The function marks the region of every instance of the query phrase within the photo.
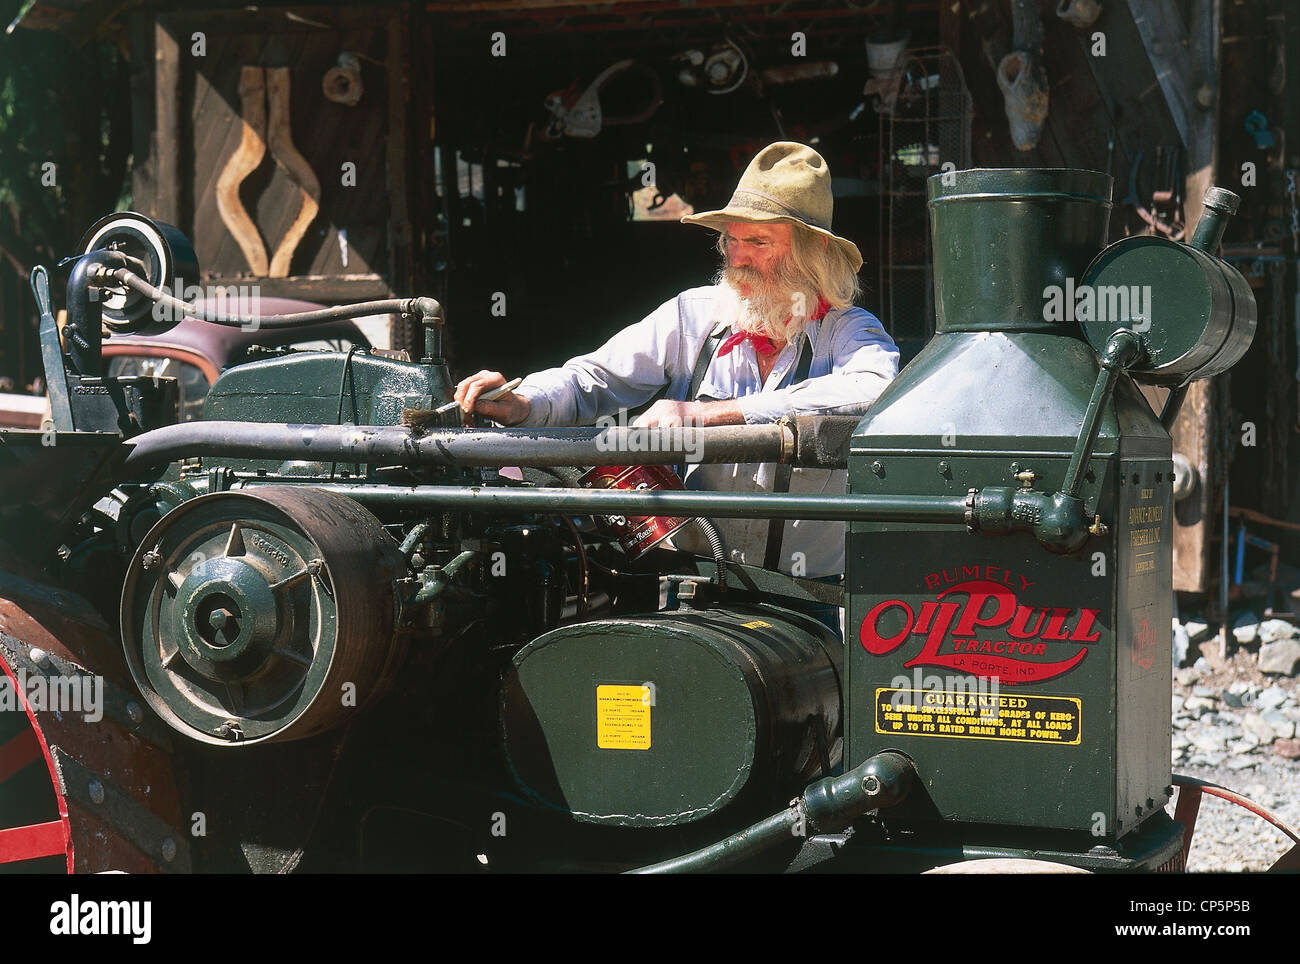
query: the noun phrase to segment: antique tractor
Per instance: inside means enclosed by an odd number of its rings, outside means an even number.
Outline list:
[[[425,350],[417,361],[373,352],[268,351],[217,379],[199,421],[177,424],[169,379],[103,375],[101,337],[159,329],[197,312],[165,288],[198,273],[188,242],[173,229],[135,214],[109,216],[91,230],[67,280],[67,322],[59,339],[44,268],[34,273],[53,418],[46,430],[0,432],[0,653],[18,709],[0,717],[0,856],[15,870],[197,870],[928,869],[978,858],[1036,859],[1091,871],[1176,869],[1190,838],[1170,816],[1171,421],[1189,381],[1229,369],[1251,344],[1256,306],[1242,277],[1213,255],[1237,198],[1215,189],[1191,244],[1136,237],[1105,246],[1112,179],[1079,170],[968,170],[929,179],[939,332],[862,419],[800,417],[777,425],[698,429],[636,445],[635,429],[513,430],[459,427],[441,347],[443,311],[431,298],[392,300],[286,316],[206,315],[215,324],[285,327],[390,311],[422,324]],[[627,553],[594,520],[610,516],[833,519],[849,522],[846,588],[671,550]],[[572,467],[683,463],[689,453],[705,462],[767,461],[849,471],[849,492],[831,496],[580,488]],[[845,642],[802,610],[811,601],[845,605]],[[1173,389],[1157,416],[1134,379]]]

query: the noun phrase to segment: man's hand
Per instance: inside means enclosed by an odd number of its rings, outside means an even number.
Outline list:
[[[512,391],[498,399],[490,401],[479,401],[479,395],[505,384],[507,380],[504,375],[498,372],[484,370],[459,382],[454,393],[454,400],[460,404],[465,424],[472,424],[471,415],[476,413],[507,426],[517,425],[528,417],[532,408],[528,398]]]
[[[689,402],[666,400],[658,400],[632,423],[632,427],[678,428],[683,426],[702,427],[744,423],[744,417],[736,400],[727,400],[704,402]]]

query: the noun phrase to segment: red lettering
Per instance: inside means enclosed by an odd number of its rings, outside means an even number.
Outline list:
[[[959,604],[948,602],[940,603],[926,602],[922,604],[922,610],[917,620],[918,629],[913,629],[913,634],[918,634],[920,624],[924,620],[928,634],[924,645],[917,658],[922,658],[938,654],[954,615],[960,608]]]
[[[874,655],[884,655],[897,648],[907,637],[911,631],[914,615],[909,607],[900,600],[886,600],[879,603],[870,610],[864,620],[859,633],[861,643],[866,650]],[[877,627],[881,615],[890,608],[900,608],[906,613],[906,623],[901,631],[893,637],[886,638],[880,637]]]
[[[967,577],[977,579],[979,578],[979,566],[963,566],[962,571],[963,577]]]
[[[1073,610],[1069,608],[1061,608],[1053,607],[1047,628],[1041,633],[1041,638],[1047,640],[1062,641],[1068,638],[1064,630],[1064,623]]]
[[[940,584],[940,575],[937,573],[929,573],[925,578],[925,584],[928,589],[937,589]]]
[[[940,594],[940,600],[954,593],[965,593],[969,595],[969,601],[963,611],[957,626],[953,631],[954,635],[963,637],[976,635],[976,627],[996,627],[1005,624],[1010,618],[1016,607],[1015,596],[1001,584],[987,581],[971,580],[953,587]],[[995,600],[995,611],[987,617],[980,616],[988,599]]]
[[[1070,636],[1070,641],[1089,643],[1098,641],[1101,635],[1099,630],[1090,636],[1086,634],[1092,628],[1100,610],[1090,609],[1082,609],[1079,622],[1074,631]]]
[[[1019,606],[1007,634],[1018,639],[1030,639],[1039,635],[1046,613],[1043,609]],[[1036,611],[1039,618],[1032,629],[1027,628],[1028,619]]]

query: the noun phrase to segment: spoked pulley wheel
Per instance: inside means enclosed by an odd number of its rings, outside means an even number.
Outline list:
[[[170,726],[201,743],[234,746],[307,737],[344,723],[383,691],[402,654],[401,638],[395,631],[395,581],[406,572],[403,557],[374,516],[346,497],[306,487],[269,486],[199,497],[167,513],[147,534],[131,563],[123,590],[121,626],[128,666],[144,697]]]

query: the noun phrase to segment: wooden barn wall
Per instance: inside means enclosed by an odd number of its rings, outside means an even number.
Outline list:
[[[216,192],[218,178],[242,139],[240,77],[243,66],[290,67],[290,128],[292,141],[320,182],[320,210],[295,250],[287,279],[260,279],[262,293],[331,301],[410,293],[409,213],[406,207],[406,10],[400,7],[310,7],[309,23],[286,17],[284,10],[210,11],[134,16],[136,156],[143,159],[135,178],[136,203],[160,218],[174,222],[193,240],[205,283],[245,283],[253,277],[249,262],[219,215]],[[270,259],[301,208],[300,189],[268,149],[260,164],[241,184],[240,200],[253,219]],[[332,102],[323,95],[322,78],[344,50],[360,55],[364,91],[355,107]],[[344,184],[344,163],[355,163],[355,185]],[[194,54],[195,33],[202,33],[207,48],[201,56]]]

